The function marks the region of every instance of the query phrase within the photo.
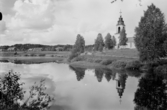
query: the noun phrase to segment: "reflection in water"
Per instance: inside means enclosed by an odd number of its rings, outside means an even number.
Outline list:
[[[125,71],[114,71],[110,69],[101,69],[97,68],[99,69],[96,68],[94,72],[95,72],[95,76],[96,76],[98,82],[101,82],[103,78],[104,74],[106,79],[108,82],[112,79],[111,78],[116,81],[116,87],[118,94],[120,98],[120,102],[121,104],[121,99],[123,95],[125,89],[126,83],[126,79],[127,81],[128,76]],[[69,66],[71,70],[75,71],[78,82],[79,81],[84,78],[85,73],[85,69],[76,67]]]
[[[85,72],[86,69],[78,67],[69,66],[70,69],[74,71],[75,71],[77,80],[79,81],[84,78]]]
[[[97,78],[98,82],[101,82],[103,77],[104,71],[101,69],[95,69],[95,75]]]
[[[115,79],[116,72],[111,70],[112,69],[104,69],[105,77],[108,82],[112,79],[110,78]]]
[[[137,90],[135,94],[134,102],[135,102],[137,106],[136,105],[135,110],[166,110],[167,108],[167,79],[165,79],[163,75],[161,73],[157,73],[151,72],[153,73],[149,72],[151,73],[147,73],[145,77],[141,78],[138,85],[139,88]]]
[[[120,98],[120,102],[121,104],[121,99],[123,95],[125,89],[127,77],[129,77],[125,74],[116,74],[116,79],[115,77],[116,83],[116,87],[118,94]]]
[[[30,86],[42,78],[46,78],[47,93],[49,94],[53,94],[55,97],[55,102],[53,102],[53,107],[52,105],[51,110],[133,110],[135,105],[134,105],[133,101],[134,97],[134,92],[136,91],[138,83],[138,79],[134,77],[128,77],[125,82],[126,84],[126,89],[123,94],[122,99],[121,97],[122,102],[120,105],[119,100],[119,95],[116,88],[116,81],[115,79],[117,75],[117,73],[120,78],[120,83],[123,76],[119,76],[119,74],[128,74],[125,72],[123,72],[111,70],[107,69],[103,70],[103,77],[101,82],[99,83],[95,75],[95,71],[91,70],[87,70],[83,69],[81,72],[82,68],[80,71],[74,67],[72,71],[69,70],[69,65],[65,64],[48,63],[40,64],[34,64],[28,65],[22,64],[4,63],[0,63],[0,75],[3,75],[3,73],[7,72],[12,69],[13,71],[18,72],[21,74],[21,78],[24,83],[25,81],[25,90],[28,90]],[[75,73],[76,69],[77,70],[77,74]],[[81,79],[78,82],[77,79]],[[122,84],[121,82],[120,85]]]

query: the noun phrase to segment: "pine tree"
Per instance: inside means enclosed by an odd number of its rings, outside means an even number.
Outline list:
[[[119,46],[120,45],[128,45],[126,44],[128,39],[127,40],[125,29],[123,28],[120,34]]]
[[[162,46],[164,41],[165,41],[166,37],[165,36],[166,25],[165,23],[164,16],[160,9],[158,8],[153,4],[152,5],[147,7],[149,8],[144,12],[144,16],[141,19],[138,26],[135,30],[136,31],[135,38],[135,44],[139,52],[139,56],[141,61],[150,61],[158,59],[161,57],[163,57],[165,54],[164,50]]]
[[[114,43],[112,39],[110,34],[108,33],[106,37],[105,38],[105,48],[109,49],[113,49],[114,45]]]
[[[95,43],[94,47],[95,51],[102,51],[104,46],[104,43],[103,38],[101,34],[102,33],[99,33],[96,40],[95,39]]]

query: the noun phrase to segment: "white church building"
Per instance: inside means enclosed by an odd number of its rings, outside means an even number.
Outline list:
[[[123,19],[121,15],[120,16],[120,17],[117,23],[116,28],[116,32],[114,36],[116,41],[116,44],[115,48],[117,49],[126,48],[135,49],[136,48],[134,42],[134,37],[128,37],[127,36],[128,40],[126,44],[128,45],[123,46],[119,46],[119,40],[120,34],[123,28],[124,30],[125,28],[125,24]]]

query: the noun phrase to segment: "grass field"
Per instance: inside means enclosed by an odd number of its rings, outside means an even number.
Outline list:
[[[48,51],[43,51],[33,52],[35,51],[21,52],[22,51],[16,53],[18,54],[15,54],[15,52],[0,52],[0,61],[3,62],[9,62],[18,63],[23,64],[21,63],[26,64],[41,63],[54,62],[58,62],[56,63],[62,62],[64,63],[68,57],[70,53],[71,52],[64,52]]]
[[[81,55],[73,59],[70,64],[72,66],[77,66],[87,68],[87,67],[90,68],[94,68],[98,67],[96,68],[103,67],[101,68],[105,67],[103,66],[111,68],[112,66],[113,65],[109,65],[113,62],[116,62],[112,64],[116,65],[122,65],[123,63],[127,64],[129,62],[137,61],[138,59],[138,54],[137,50],[133,49],[116,49],[118,50],[114,49],[116,50],[112,50],[101,52],[95,52],[91,55]]]
[[[66,61],[70,54],[70,52],[68,51],[58,51],[60,52],[54,51],[21,51],[17,51],[17,54],[14,53],[16,52],[0,52],[0,61],[18,62],[19,63],[29,63],[27,64],[35,63],[52,62],[64,62],[68,63]],[[84,57],[88,60],[84,60],[88,62],[90,62],[87,64],[85,62],[85,65],[88,65],[89,63],[91,66],[93,65],[99,61],[115,59],[116,60],[126,60],[130,61],[133,60],[137,60],[138,58],[138,54],[137,50],[131,49],[113,49],[115,50],[110,50],[102,52],[91,52],[94,54],[90,55],[86,55],[82,56]],[[83,61],[82,64],[80,65],[84,65]],[[94,64],[90,64],[91,61],[91,63],[95,63]],[[79,62],[76,63],[79,64]]]

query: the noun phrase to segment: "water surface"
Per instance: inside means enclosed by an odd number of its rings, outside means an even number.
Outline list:
[[[21,74],[21,80],[26,83],[24,87],[27,91],[31,85],[35,82],[37,82],[44,78],[46,79],[47,92],[54,95],[56,100],[53,105],[52,110],[134,110],[135,105],[133,99],[134,101],[134,95],[137,89],[137,87],[139,80],[140,75],[137,74],[136,77],[133,73],[129,72],[109,70],[96,69],[94,70],[89,70],[78,68],[70,67],[66,64],[47,63],[41,64],[34,64],[28,65],[24,64],[2,63],[0,63],[0,74],[3,75],[3,73],[7,72],[11,70],[12,70]]]

